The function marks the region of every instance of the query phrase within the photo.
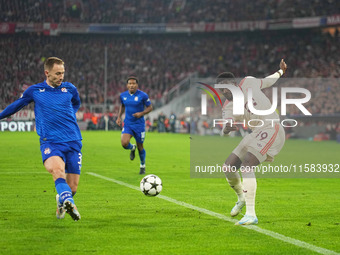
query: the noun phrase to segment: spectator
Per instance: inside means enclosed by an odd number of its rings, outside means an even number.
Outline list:
[[[152,128],[152,124],[149,117],[147,117],[145,122],[146,126],[146,131],[148,132],[152,132],[153,131]]]
[[[170,126],[170,131],[173,133],[177,132],[176,131],[175,126],[176,128],[176,115],[172,112],[170,116],[170,122],[169,120]]]
[[[158,132],[161,133],[165,132],[165,121],[166,117],[165,116],[161,111],[158,117]]]
[[[87,130],[96,130],[97,129],[96,125],[93,121],[92,119],[88,121]]]

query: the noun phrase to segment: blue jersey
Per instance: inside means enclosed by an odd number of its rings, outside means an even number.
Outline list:
[[[34,108],[37,134],[40,136],[40,143],[42,144],[46,142],[58,143],[82,140],[81,134],[76,119],[76,113],[80,106],[80,100],[78,92],[75,86],[68,82],[64,82],[59,86],[55,88],[51,87],[44,80],[44,82],[30,86],[23,94],[21,98],[9,105],[4,111],[0,113],[0,119],[5,118],[15,113],[33,101],[35,104]]]
[[[147,108],[151,104],[150,100],[148,96],[145,92],[138,90],[133,94],[131,95],[128,90],[120,94],[120,99],[121,103],[125,108],[125,115],[124,124],[127,125],[132,125],[145,126],[145,122],[144,117],[138,118],[134,117],[133,114],[137,112],[141,112],[144,111],[145,105]]]

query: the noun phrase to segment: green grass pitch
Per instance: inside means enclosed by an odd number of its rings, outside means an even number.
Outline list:
[[[55,191],[53,179],[42,166],[38,137],[35,133],[14,133],[6,132],[0,134],[0,254],[319,254],[308,249],[299,247],[217,218],[164,200],[157,197],[145,197],[142,192],[87,174],[91,172],[138,187],[140,182],[138,153],[134,162],[129,160],[129,152],[121,149],[119,132],[83,132],[83,167],[77,194],[75,200],[82,217],[79,222],[74,222],[67,214],[64,220],[57,220],[55,216]],[[339,234],[340,230],[340,178],[258,178],[256,209],[260,228],[268,230],[320,247],[336,252],[340,252]],[[154,173],[164,181],[162,195],[227,216],[235,202],[236,197],[224,178],[190,178],[190,142],[189,135],[147,133],[145,145],[147,156],[147,174]],[[299,140],[288,140],[274,164],[288,164],[292,162],[329,163],[340,163],[339,157],[340,145],[335,142],[311,142]],[[224,159],[241,139],[235,138],[226,140],[226,144],[230,144],[222,155]]]

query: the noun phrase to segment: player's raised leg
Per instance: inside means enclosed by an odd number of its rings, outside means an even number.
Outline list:
[[[121,138],[121,143],[123,148],[127,150],[131,150],[130,155],[130,160],[134,160],[135,156],[136,145],[130,143],[130,139],[132,138],[132,134],[127,133],[122,133]],[[124,132],[124,130],[122,131]]]
[[[145,164],[146,152],[143,146],[143,143],[138,143],[137,141],[137,145],[140,159],[140,174],[145,174],[145,167],[146,169]]]
[[[70,146],[72,149],[66,155],[66,167],[65,165],[66,179],[67,183],[70,187],[72,192],[72,196],[74,197],[77,191],[79,182],[82,164],[82,154],[80,150],[82,145],[79,143],[75,143]],[[80,219],[80,215],[75,204],[73,202],[73,204],[68,201],[64,201],[64,207],[66,211],[74,220],[78,220]]]
[[[237,216],[245,205],[245,199],[243,191],[243,186],[242,184],[240,175],[238,171],[242,163],[238,156],[233,153],[232,153],[225,162],[223,166],[223,170],[225,174],[227,180],[230,186],[235,192],[238,198],[238,200],[235,205],[232,209],[230,213],[231,217]]]
[[[79,174],[74,174],[68,173],[66,176],[67,183],[70,187],[72,192],[72,196],[74,197],[77,191],[78,186],[79,182],[80,176]],[[80,219],[81,217],[75,204],[70,203],[70,201],[64,201],[64,205],[63,205],[67,213],[76,221]]]
[[[57,210],[57,218],[62,218],[61,214],[58,215],[58,211],[62,213],[63,212],[59,207],[60,204],[62,204],[65,211],[69,213],[67,207],[66,209],[65,204],[71,205],[71,206],[76,208],[74,202],[72,194],[72,191],[69,185],[67,184],[66,179],[65,168],[65,164],[62,158],[58,156],[52,156],[50,157],[44,161],[44,165],[47,171],[52,174],[53,180],[55,181],[55,185],[57,192],[59,196],[59,203],[57,203],[58,207]],[[76,209],[76,212],[70,216],[75,220],[79,220],[80,218],[79,212]]]
[[[80,176],[79,174],[67,173],[66,176],[66,181],[67,183],[70,187],[72,192],[72,196],[74,197],[77,191],[79,182]]]
[[[65,210],[62,203],[61,203],[59,198],[59,194],[56,195],[56,200],[57,206],[56,215],[57,219],[63,219],[65,216]]]
[[[248,152],[245,157],[245,158],[242,163],[241,167],[241,171],[243,180],[243,186],[245,198],[246,206],[246,213],[242,219],[235,224],[237,225],[250,225],[257,224],[258,222],[255,211],[255,200],[257,184],[254,169],[255,165],[256,167],[260,162],[256,156],[249,152]]]

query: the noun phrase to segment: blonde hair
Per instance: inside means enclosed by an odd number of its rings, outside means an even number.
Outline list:
[[[64,65],[64,61],[56,57],[50,57],[46,59],[44,63],[44,70],[51,70],[53,68],[54,64],[63,65]]]

